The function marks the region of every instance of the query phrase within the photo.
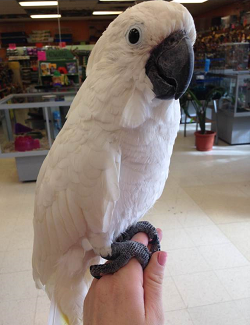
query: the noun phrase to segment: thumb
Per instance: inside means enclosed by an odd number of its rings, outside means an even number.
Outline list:
[[[167,258],[167,253],[163,251],[160,251],[153,254],[148,265],[144,271],[144,294],[145,308],[146,316],[150,318],[163,318],[162,292],[163,279],[164,275],[164,271]]]

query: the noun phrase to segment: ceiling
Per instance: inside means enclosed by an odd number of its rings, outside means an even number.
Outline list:
[[[96,0],[59,0],[59,6],[61,15],[63,20],[76,19],[107,19],[107,15],[106,17],[92,16],[92,12],[95,10],[124,10],[135,3],[139,3],[145,0],[137,0],[131,3],[131,2],[123,3],[125,2],[107,2],[103,3]],[[30,14],[43,14],[56,13],[57,9],[56,7],[44,7],[40,8],[22,7],[19,5],[18,0],[0,0],[0,21],[24,21],[31,20]],[[200,4],[190,4],[186,5],[186,6],[193,16],[205,13],[209,11],[238,1],[236,0],[208,0],[207,2]],[[249,2],[250,7],[250,0],[240,0],[243,2]],[[108,17],[110,19],[112,17]]]

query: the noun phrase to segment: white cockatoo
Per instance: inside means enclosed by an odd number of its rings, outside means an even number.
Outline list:
[[[90,56],[87,69],[87,78],[78,92],[70,108],[65,125],[57,137],[42,166],[37,181],[34,218],[33,274],[37,287],[45,289],[51,301],[49,324],[64,324],[77,325],[82,324],[83,303],[92,279],[89,272],[90,265],[100,262],[102,256],[112,256],[112,245],[116,238],[130,226],[136,226],[137,221],[150,209],[161,195],[168,175],[170,159],[180,120],[179,98],[185,91],[190,81],[193,69],[193,46],[196,34],[193,20],[187,9],[178,3],[161,1],[143,2],[128,9],[113,21],[96,44]]]

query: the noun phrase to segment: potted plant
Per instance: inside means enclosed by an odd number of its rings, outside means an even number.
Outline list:
[[[191,118],[188,111],[189,103],[190,102],[192,103],[196,111],[196,113],[200,130],[195,132],[196,142],[196,146],[197,150],[202,151],[208,151],[212,149],[216,133],[214,131],[210,131],[206,130],[206,112],[210,101],[221,98],[225,93],[225,89],[221,87],[214,87],[209,89],[205,94],[195,94],[195,90],[188,89],[182,98],[180,102],[185,114]]]

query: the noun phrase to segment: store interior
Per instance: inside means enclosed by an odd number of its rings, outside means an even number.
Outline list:
[[[144,218],[163,230],[162,249],[168,252],[168,258],[163,289],[165,325],[250,325],[250,120],[250,0],[218,0],[196,1],[192,3],[182,3],[193,16],[197,33],[197,38],[194,47],[194,71],[190,85],[180,100],[181,121],[171,160],[169,176],[162,196]],[[0,0],[0,325],[40,325],[47,324],[50,302],[45,293],[36,289],[32,277],[33,215],[36,181],[40,168],[54,141],[66,121],[69,108],[77,92],[86,79],[86,69],[92,49],[110,23],[121,13],[131,6],[144,1],[80,0],[60,0],[52,5],[33,2],[13,0]],[[211,135],[210,144],[199,143],[198,135]]]

